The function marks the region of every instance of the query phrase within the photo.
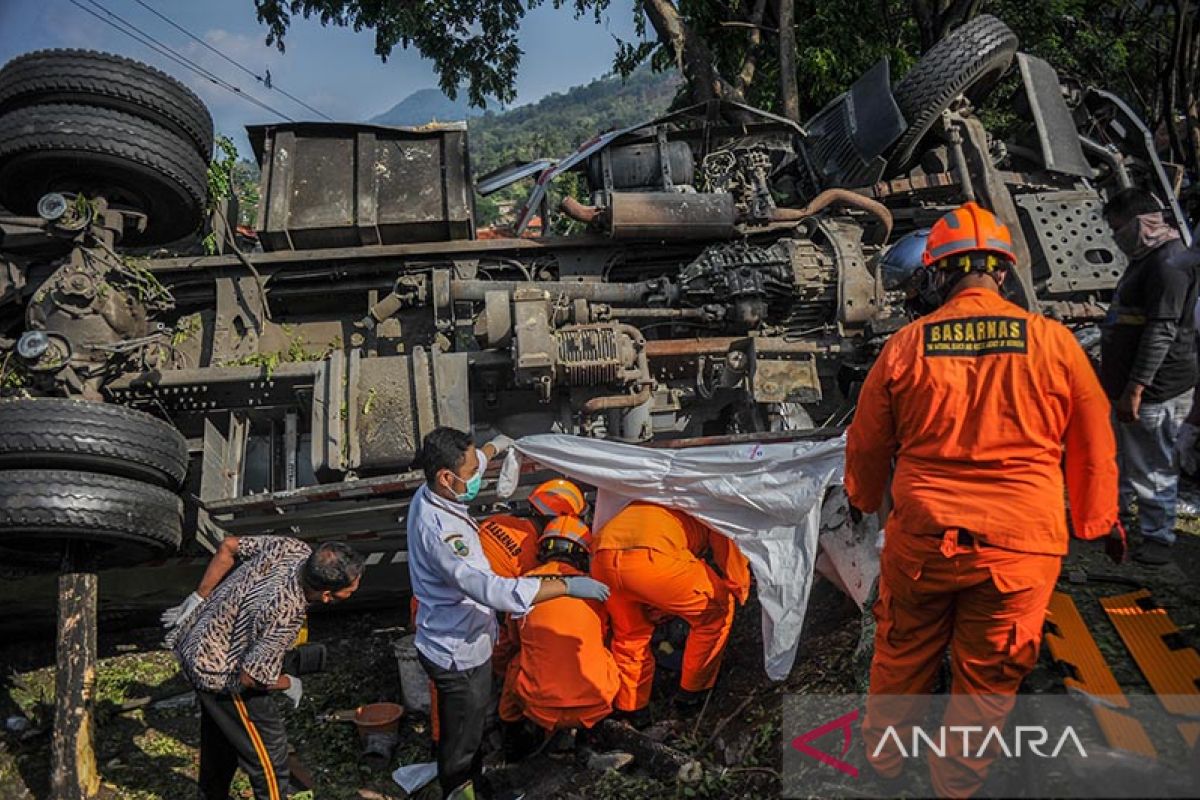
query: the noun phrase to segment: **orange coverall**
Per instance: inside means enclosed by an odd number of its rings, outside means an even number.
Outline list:
[[[489,564],[498,576],[513,578],[518,577],[538,566],[537,551],[537,542],[540,532],[536,524],[530,520],[503,514],[497,514],[487,518],[480,524],[479,531],[480,541]],[[520,644],[513,639],[509,626],[501,624],[492,657],[492,670],[495,675],[503,677]]]
[[[612,655],[606,647],[608,615],[602,603],[565,596],[537,604],[527,615],[509,621],[519,639],[519,650],[508,666],[499,709],[501,719],[511,723],[524,715],[546,730],[582,726],[590,728],[609,715],[619,685],[618,670]],[[579,569],[557,561],[551,561],[526,573],[527,577],[584,575]]]
[[[745,602],[749,591],[749,564],[733,542],[686,513],[645,502],[634,502],[617,514],[596,534],[591,565],[592,576],[611,587],[607,603],[613,630],[611,648],[622,679],[615,705],[623,711],[634,711],[649,705],[654,669],[651,641],[655,625],[654,610],[683,618],[691,626],[683,657],[681,687],[689,692],[709,689],[715,683],[732,623],[736,601]],[[710,547],[721,575],[697,556]]]
[[[538,528],[532,521],[504,514],[496,514],[485,519],[479,526],[480,543],[494,573],[503,577],[515,578],[538,566],[537,553]],[[513,638],[509,626],[501,623],[492,658],[492,667],[494,675],[503,676],[519,645]],[[438,741],[441,727],[436,713],[437,704],[436,690],[430,680],[432,739]],[[417,611],[417,602],[414,596],[410,603],[410,612],[414,627]]]
[[[906,743],[924,703],[892,696],[929,695],[944,651],[951,647],[952,697],[943,725],[1002,725],[1021,682],[1036,663],[1046,608],[1068,543],[1063,477],[1076,537],[1089,540],[1108,535],[1117,518],[1117,473],[1109,404],[1083,351],[1065,326],[1024,310],[986,289],[967,287],[936,311],[893,334],[866,378],[847,440],[845,485],[851,503],[866,513],[879,509],[891,475],[894,510],[887,520],[878,599],[873,610],[878,623],[864,735],[870,755],[890,724]],[[945,758],[930,758],[934,790],[941,796],[968,797],[981,786],[991,758],[969,759],[952,747]],[[872,762],[884,776],[897,776],[904,763],[890,748]]]

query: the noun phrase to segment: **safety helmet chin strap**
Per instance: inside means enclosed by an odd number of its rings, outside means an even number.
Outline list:
[[[933,286],[938,296],[939,304],[946,302],[956,286],[966,276],[972,274],[985,274],[993,279],[1002,295],[1003,275],[998,273],[1010,267],[1010,262],[1006,259],[991,253],[968,253],[939,260],[934,266],[934,279]]]
[[[992,253],[978,252],[957,255],[941,259],[935,265],[938,272],[949,272],[967,274],[974,272],[992,273],[1009,265],[1009,260]]]

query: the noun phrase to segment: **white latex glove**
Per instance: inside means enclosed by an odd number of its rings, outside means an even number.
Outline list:
[[[605,584],[586,576],[568,576],[563,578],[567,588],[567,594],[572,597],[603,602],[609,598],[609,587]]]
[[[282,693],[292,701],[294,708],[298,708],[303,694],[303,684],[299,677],[287,675],[290,683],[287,689],[282,690]]]
[[[500,433],[486,444],[493,447],[496,455],[502,454],[511,448],[514,443],[513,439]]]
[[[1194,474],[1200,466],[1200,455],[1196,451],[1195,446],[1200,433],[1200,426],[1193,425],[1185,422],[1181,426],[1177,437],[1175,441],[1174,448],[1179,460],[1180,467],[1183,472],[1189,474]]]
[[[206,600],[194,591],[181,603],[165,610],[160,617],[163,626],[168,629],[175,628],[187,620]]]

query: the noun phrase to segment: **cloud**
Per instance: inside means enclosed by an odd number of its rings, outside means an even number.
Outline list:
[[[244,95],[256,98],[290,116],[294,106],[283,96],[266,88],[254,76],[265,76],[269,71],[273,80],[282,77],[279,73],[284,72],[281,54],[253,37],[217,28],[207,31],[202,37],[211,47],[228,56],[229,60],[194,40],[189,40],[179,48],[180,53],[203,69],[241,90]],[[202,97],[214,112],[239,109],[259,116],[274,117],[271,113],[255,106],[235,92],[221,87],[209,79],[181,67],[185,74],[179,76]],[[242,65],[245,71],[229,61]]]

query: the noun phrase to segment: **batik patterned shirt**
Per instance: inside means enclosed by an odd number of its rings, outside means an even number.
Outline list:
[[[167,643],[174,651],[186,676],[197,690],[217,693],[237,691],[242,670],[260,684],[269,685],[279,679],[285,653],[295,641],[304,621],[307,602],[301,585],[300,570],[311,553],[309,546],[293,538],[273,536],[240,537],[236,556],[239,562],[197,610],[177,628]]]

